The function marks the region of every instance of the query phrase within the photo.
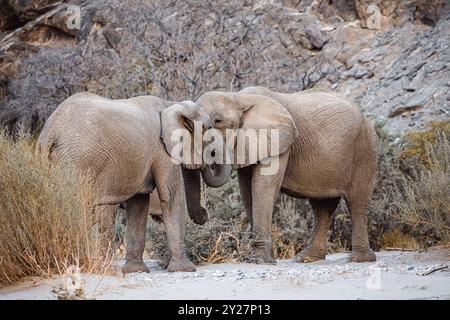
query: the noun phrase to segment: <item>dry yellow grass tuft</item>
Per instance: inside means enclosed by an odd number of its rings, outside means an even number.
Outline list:
[[[426,167],[428,164],[428,157],[429,153],[427,149],[427,144],[436,145],[440,140],[442,135],[450,136],[450,121],[433,121],[426,125],[426,131],[420,131],[408,133],[406,136],[407,145],[403,151],[400,155],[401,159],[417,157],[419,161],[423,163]]]
[[[424,140],[424,146],[425,152],[420,163],[410,171],[410,175],[404,177],[402,183],[391,189],[392,194],[396,195],[393,205],[394,215],[403,223],[410,226],[414,234],[418,235],[424,245],[434,244],[438,239],[438,243],[450,243],[450,144],[449,139],[445,132],[440,132],[434,141]]]
[[[28,276],[49,276],[63,273],[64,266],[71,265],[78,266],[84,272],[92,272],[105,271],[111,264],[113,254],[100,248],[99,235],[95,227],[98,220],[89,207],[90,185],[87,180],[77,175],[73,169],[51,165],[45,156],[35,154],[33,141],[22,134],[14,141],[3,132],[0,132],[0,279],[0,284],[12,283]]]
[[[386,233],[380,236],[380,246],[382,250],[401,250],[399,251],[406,250],[417,250],[422,249],[422,245],[418,242],[410,235],[402,233],[400,230],[395,230]]]

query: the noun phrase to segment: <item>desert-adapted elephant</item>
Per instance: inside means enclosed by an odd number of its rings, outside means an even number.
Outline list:
[[[202,95],[196,102],[197,106],[208,113],[215,128],[225,134],[226,129],[278,129],[279,137],[279,148],[273,151],[270,158],[264,159],[264,154],[260,154],[252,161],[232,165],[237,169],[241,196],[252,225],[252,229],[256,240],[254,252],[254,261],[258,263],[274,263],[271,244],[271,226],[273,209],[279,190],[290,196],[308,199],[314,211],[314,222],[313,233],[308,244],[296,259],[299,262],[311,262],[325,258],[327,250],[327,235],[333,215],[341,197],[345,199],[352,220],[352,252],[349,256],[349,261],[359,262],[376,260],[376,256],[369,246],[367,226],[367,208],[373,192],[376,178],[377,162],[377,136],[373,126],[356,105],[341,95],[330,91],[312,89],[290,94],[280,93],[261,87],[250,87],[238,92],[209,92]],[[278,161],[278,170],[273,174],[264,174],[263,170],[268,165],[260,162],[269,159]],[[238,130],[233,146],[246,131]],[[248,153],[249,144],[258,145],[256,140],[245,146]]]
[[[125,204],[127,215],[126,262],[122,272],[149,271],[142,259],[145,241],[145,233],[150,194],[156,188],[160,202],[162,217],[166,230],[171,258],[167,271],[194,271],[195,267],[186,256],[184,242],[185,217],[186,205],[190,217],[195,223],[203,224],[208,218],[207,210],[200,206],[200,170],[205,168],[200,164],[175,164],[166,147],[172,147],[171,135],[174,130],[192,128],[192,123],[197,120],[205,130],[211,125],[208,115],[188,101],[177,103],[162,100],[152,96],[143,96],[122,100],[107,99],[91,93],[78,93],[63,101],[48,119],[39,137],[37,144],[37,151],[47,154],[52,162],[74,165],[82,174],[88,174],[92,181],[94,193],[92,207],[109,222],[102,226],[112,236],[114,225],[115,210],[119,204]],[[216,171],[217,176],[213,178],[225,181],[231,170]],[[217,180],[211,183],[217,185]]]

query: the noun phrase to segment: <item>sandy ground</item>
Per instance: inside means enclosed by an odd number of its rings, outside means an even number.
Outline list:
[[[346,254],[337,254],[329,255],[326,260],[310,264],[299,264],[292,260],[279,260],[276,265],[234,264],[223,264],[200,266],[195,273],[169,273],[160,267],[156,261],[147,261],[151,273],[137,273],[124,276],[111,276],[81,275],[85,296],[90,299],[284,299],[450,299],[450,249],[434,249],[427,252],[378,252],[376,263],[346,263]],[[0,299],[57,299],[52,289],[63,286],[67,279],[60,277],[48,280],[36,279],[14,286],[0,289]],[[444,268],[426,275],[423,274],[442,266]]]

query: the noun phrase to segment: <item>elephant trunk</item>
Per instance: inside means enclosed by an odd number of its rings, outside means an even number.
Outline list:
[[[232,171],[231,165],[227,164],[211,164],[213,165],[206,166],[201,170],[202,176],[205,182],[208,186],[216,188],[224,185],[230,176]]]
[[[207,210],[200,205],[200,172],[197,170],[192,170],[182,167],[182,172],[185,189],[186,199],[187,208],[189,216],[193,222],[197,224],[202,225],[208,221],[208,214]]]

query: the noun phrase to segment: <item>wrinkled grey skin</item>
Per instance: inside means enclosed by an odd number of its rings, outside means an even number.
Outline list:
[[[367,227],[367,207],[373,192],[376,178],[377,162],[377,137],[373,125],[361,113],[358,107],[339,94],[327,91],[309,90],[291,94],[278,93],[262,87],[249,87],[237,93],[223,92],[207,92],[197,100],[196,105],[207,112],[215,128],[223,131],[227,128],[249,128],[280,129],[279,171],[274,175],[261,175],[263,165],[259,162],[237,166],[241,197],[252,224],[252,230],[257,239],[254,252],[254,261],[258,263],[274,263],[271,244],[271,224],[273,207],[280,190],[290,196],[309,199],[314,211],[314,226],[312,235],[308,245],[297,258],[297,262],[312,262],[325,258],[327,250],[327,235],[333,215],[341,197],[345,199],[352,219],[352,252],[349,257],[350,261],[360,262],[377,260],[369,245]]]
[[[89,173],[92,179],[94,189],[93,206],[108,222],[100,226],[112,236],[114,225],[114,215],[118,204],[126,203],[127,218],[126,263],[123,269],[123,273],[142,271],[149,272],[142,259],[145,241],[145,232],[150,195],[155,188],[158,192],[163,219],[166,229],[171,258],[167,271],[194,271],[195,267],[186,256],[184,242],[186,201],[182,174],[187,192],[186,197],[191,218],[198,223],[206,222],[208,215],[205,209],[200,207],[199,190],[195,190],[198,186],[200,166],[189,165],[190,170],[173,163],[166,147],[172,131],[177,128],[184,128],[184,121],[201,121],[205,129],[210,125],[208,116],[200,110],[192,107],[192,102],[171,103],[152,96],[144,96],[123,100],[110,100],[91,93],[78,93],[63,102],[48,119],[37,142],[37,151],[46,153],[52,162],[72,164],[83,173]],[[197,176],[197,180],[190,180],[191,175]]]

